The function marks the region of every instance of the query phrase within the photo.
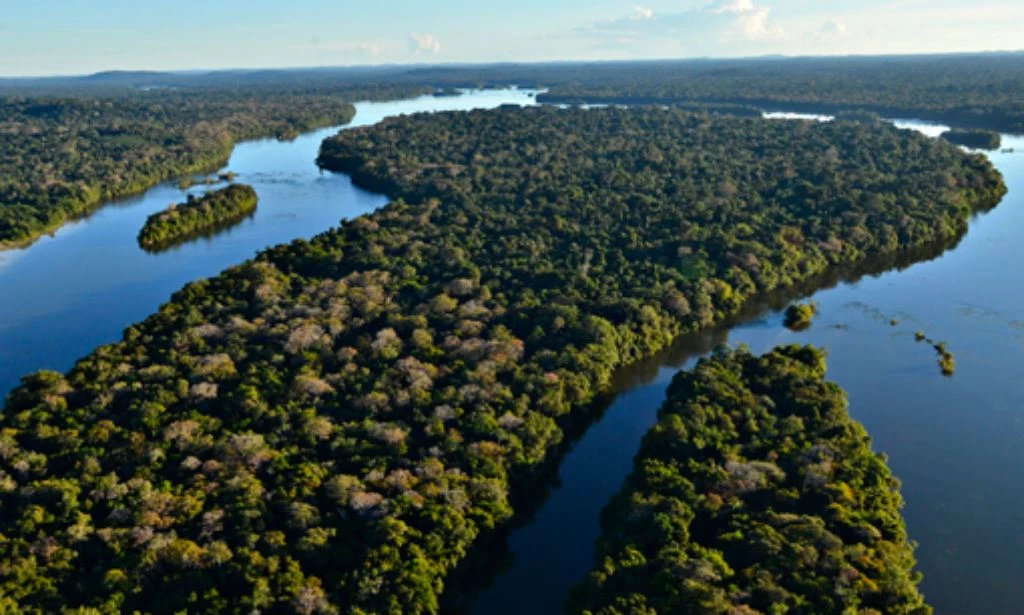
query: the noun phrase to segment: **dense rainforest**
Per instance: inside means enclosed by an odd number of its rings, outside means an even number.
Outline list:
[[[656,425],[646,436],[624,487],[603,512],[596,568],[570,598],[569,612],[593,615],[721,615],[785,613],[792,615],[852,614],[921,615],[931,614],[916,586],[920,579],[900,511],[903,499],[883,457],[874,453],[864,428],[849,416],[844,391],[825,380],[825,354],[811,347],[785,346],[758,358],[746,350],[722,351],[674,379]]]
[[[994,150],[998,149],[1001,144],[1001,136],[998,132],[976,129],[952,129],[942,133],[941,138],[955,144],[975,149]]]
[[[356,110],[346,101],[407,96],[425,90],[419,86],[368,86],[311,90],[288,88],[123,91],[107,95],[22,96],[12,92],[0,97],[0,231],[0,248],[23,244],[62,225],[68,218],[89,212],[103,201],[138,193],[162,181],[183,175],[208,171],[225,163],[238,140],[262,137],[294,138],[301,132],[320,127],[350,122]]]
[[[149,217],[140,232],[138,239],[140,246],[148,250],[156,250],[170,246],[238,222],[250,215],[256,210],[258,199],[257,193],[251,186],[240,184],[233,184],[224,188],[208,192],[200,196],[189,194],[186,203],[173,205],[165,211],[155,213]]]
[[[983,128],[1003,132],[1024,133],[1024,103],[1019,94],[1024,88],[1024,53],[939,56],[761,59],[647,63],[629,66],[599,65],[589,67],[585,75],[575,81],[567,79],[552,81],[551,91],[538,97],[543,102],[635,103],[673,104],[690,101],[742,103],[783,110],[834,113],[858,109],[876,112],[892,117],[909,117],[943,122],[960,127]]]
[[[1011,53],[801,58],[768,57],[764,58],[490,65],[463,67],[424,67],[388,77],[396,80],[419,81],[444,86],[527,86],[551,89],[537,98],[540,102],[657,104],[728,103],[779,110],[834,113],[860,109],[891,116],[939,121],[956,126],[980,128],[1024,134],[1024,52]]]
[[[447,576],[482,536],[513,517],[510,495],[527,491],[562,436],[562,420],[586,413],[615,368],[664,347],[675,335],[716,323],[761,291],[811,279],[835,265],[957,240],[972,213],[995,205],[1006,188],[986,159],[908,131],[849,122],[821,125],[718,117],[657,108],[584,110],[532,108],[410,116],[342,134],[323,144],[321,165],[355,172],[358,182],[394,193],[395,202],[312,239],[277,247],[216,277],[189,284],[149,319],[128,328],[121,342],[101,347],[66,374],[43,372],[28,376],[8,398],[0,420],[0,609],[33,613],[89,608],[102,613],[141,612],[437,613]]]

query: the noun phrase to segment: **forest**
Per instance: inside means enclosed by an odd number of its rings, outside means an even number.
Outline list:
[[[830,58],[779,58],[641,63],[625,65],[590,65],[577,80],[553,78],[550,91],[537,99],[546,102],[562,102],[668,104],[691,101],[749,104],[772,110],[837,113],[853,110],[873,111],[888,116],[938,121],[960,127],[989,129],[1003,132],[1024,133],[1024,102],[1018,94],[1024,86],[1024,53],[909,56]]]
[[[1024,134],[1024,101],[1019,94],[1024,86],[1024,52],[926,55],[796,58],[780,57],[609,62],[487,65],[471,67],[422,67],[389,77],[396,80],[428,82],[440,86],[512,86],[545,88],[551,90],[538,96],[538,101],[553,103],[615,103],[640,104],[725,103],[776,110],[835,114],[852,110],[867,110],[894,117],[930,120],[957,126]]]
[[[1001,144],[1001,136],[998,132],[976,129],[952,129],[940,134],[941,138],[955,144],[975,149],[994,150],[998,149]]]
[[[866,430],[848,415],[846,395],[837,385],[825,381],[825,354],[811,347],[784,346],[758,358],[745,349],[719,351],[692,370],[675,376],[656,426],[648,432],[623,489],[604,510],[595,569],[573,593],[568,612],[590,615],[722,615],[784,613],[792,615],[850,614],[925,615],[931,613],[918,590],[913,553],[901,515],[902,497],[883,457],[873,452]]]
[[[958,240],[972,214],[996,205],[1006,187],[987,159],[909,131],[854,122],[770,122],[657,108],[595,110],[532,108],[409,116],[342,133],[324,144],[319,162],[327,169],[353,171],[358,183],[394,194],[393,203],[312,239],[273,248],[221,275],[189,284],[151,317],[126,329],[122,341],[98,348],[67,373],[41,372],[25,377],[0,416],[0,609],[12,612],[260,612],[421,614],[438,612],[447,576],[483,536],[512,519],[514,494],[528,492],[562,436],[566,419],[586,414],[616,368],[652,353],[681,333],[709,326],[732,314],[758,293],[808,280],[835,266]]]
[[[172,205],[167,210],[150,215],[139,234],[138,240],[141,247],[148,250],[159,250],[238,222],[255,212],[258,200],[256,192],[251,186],[240,184],[233,184],[224,188],[206,193],[200,196],[189,194],[185,203]]]
[[[220,167],[238,140],[272,136],[289,139],[309,129],[350,121],[353,111],[344,101],[393,99],[431,92],[450,93],[457,87],[510,86],[551,88],[537,100],[554,103],[672,104],[690,110],[754,117],[764,108],[837,113],[864,111],[939,121],[960,127],[1024,133],[1024,103],[1018,94],[1024,85],[1022,54],[966,54],[943,56],[909,56],[584,63],[247,71],[224,71],[201,74],[110,72],[90,76],[41,79],[0,79],[0,146],[6,154],[0,161],[0,248],[22,245],[61,226],[67,219],[87,213],[104,201],[135,194],[165,180]]]
[[[395,98],[420,93],[424,87],[369,85],[310,90],[296,87],[229,89],[120,91],[106,95],[90,94],[28,95],[0,89],[0,200],[0,248],[27,244],[41,235],[54,230],[73,217],[86,214],[105,201],[139,193],[161,182],[181,176],[214,170],[226,162],[236,141],[266,137],[288,139],[318,127],[349,123],[356,110],[347,102],[371,98]]]

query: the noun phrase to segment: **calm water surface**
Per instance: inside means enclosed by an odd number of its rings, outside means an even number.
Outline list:
[[[601,510],[629,472],[641,438],[652,424],[673,375],[722,343],[747,344],[758,354],[785,343],[811,343],[829,350],[829,376],[849,392],[851,414],[866,426],[878,450],[888,453],[893,470],[902,481],[909,535],[920,544],[917,552],[926,597],[939,614],[1017,615],[1024,599],[1024,379],[1024,241],[1024,137],[1004,136],[1003,147],[1017,152],[989,154],[1004,176],[1011,192],[996,210],[975,218],[965,239],[954,249],[929,262],[821,290],[811,296],[820,306],[819,316],[810,330],[798,334],[783,328],[781,306],[767,310],[730,329],[687,338],[662,355],[619,373],[618,392],[603,414],[567,452],[547,499],[496,548],[496,576],[468,609],[475,615],[560,613],[569,589],[591,570]],[[958,360],[953,378],[941,377],[933,348],[913,341],[918,329],[948,344]],[[944,126],[899,120],[897,125],[937,136]],[[831,118],[775,112],[769,118],[826,120]]]
[[[238,173],[237,181],[254,185],[260,200],[256,214],[239,225],[206,239],[201,239],[158,254],[143,252],[135,240],[147,216],[185,198],[185,193],[172,183],[158,185],[140,196],[111,204],[22,250],[0,251],[0,399],[26,374],[43,368],[65,371],[100,344],[118,341],[125,326],[147,317],[188,281],[214,275],[255,255],[260,249],[299,238],[309,238],[338,224],[339,220],[373,211],[388,202],[384,196],[356,189],[346,175],[319,172],[314,162],[323,139],[339,131],[339,126],[308,133],[291,142],[263,140],[238,144],[226,168]],[[534,104],[533,92],[513,90],[471,92],[459,97],[425,97],[405,101],[357,104],[357,115],[350,126],[372,125],[389,116],[422,111],[457,110],[494,107],[505,103]],[[196,187],[189,192],[202,192],[207,187]]]
[[[687,338],[662,355],[617,373],[615,396],[599,419],[577,440],[562,461],[548,497],[511,534],[495,564],[498,575],[473,603],[478,615],[559,613],[567,592],[591,568],[600,510],[620,487],[643,435],[652,424],[672,375],[721,343],[746,344],[759,353],[781,343],[814,343],[830,350],[830,376],[849,392],[852,415],[863,422],[903,483],[909,531],[916,541],[926,596],[940,614],[1016,615],[1024,599],[1024,399],[1024,274],[1024,138],[1004,137],[1004,146],[1018,151],[990,155],[1005,177],[1011,193],[995,211],[976,218],[960,246],[929,262],[815,292],[821,314],[810,330],[797,334],[784,329],[779,309],[763,311],[730,329]],[[224,233],[153,256],[139,249],[134,238],[148,215],[184,198],[172,185],[160,185],[140,197],[109,206],[24,250],[0,252],[0,391],[8,391],[21,375],[40,368],[65,370],[99,344],[117,340],[125,326],[149,315],[184,283],[219,272],[271,245],[320,233],[343,219],[374,210],[387,199],[355,188],[345,175],[319,174],[313,163],[320,141],[338,128],[307,134],[292,142],[261,141],[239,144],[227,166],[259,191],[260,203],[256,216]],[[487,90],[456,98],[425,98],[402,102],[361,104],[354,125],[369,125],[391,115],[416,111],[491,107],[506,103],[534,104],[528,92]],[[954,378],[941,377],[933,349],[912,339],[917,329],[948,343],[958,362]],[[935,136],[942,127],[901,122]]]

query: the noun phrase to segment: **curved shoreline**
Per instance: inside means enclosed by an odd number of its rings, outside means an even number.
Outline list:
[[[564,441],[554,445],[549,453],[551,457],[535,468],[511,478],[514,517],[488,535],[480,537],[468,556],[446,582],[446,591],[442,598],[444,612],[473,613],[478,603],[474,600],[487,591],[483,588],[496,579],[494,568],[503,564],[494,555],[506,551],[509,534],[526,526],[531,516],[537,514],[542,506],[545,494],[557,479],[560,464],[575,443],[573,434],[580,436],[606,411],[610,399],[634,389],[632,382],[622,389],[606,388],[594,403],[574,410],[557,421],[565,436]],[[765,304],[778,307],[787,302],[827,288],[837,283],[855,281],[864,277],[902,269],[939,257],[958,246],[969,231],[969,220],[974,216],[995,209],[1007,194],[1006,185],[1002,181],[994,193],[982,195],[969,204],[970,213],[959,220],[958,234],[949,241],[936,244],[912,244],[888,253],[866,254],[855,262],[840,266],[828,266],[806,272],[806,277],[789,286],[770,288],[752,296],[733,312],[706,327],[676,332],[674,340],[664,346],[652,345],[652,352],[639,360],[615,366],[613,374],[630,371],[642,364],[646,365],[681,341],[711,335],[749,321],[744,315],[759,315],[766,311]],[[404,186],[389,176],[377,173],[356,156],[329,157],[322,148],[318,163],[322,168],[347,174],[362,188],[386,194],[392,200],[404,200],[413,205],[433,199],[445,199],[447,195],[430,185],[411,188]],[[523,511],[518,510],[523,501],[527,503]]]
[[[831,270],[834,268],[828,268],[828,270],[824,270],[818,273],[825,277],[829,277],[829,273],[835,273]],[[589,413],[583,408],[584,412],[574,412],[572,416],[584,414],[593,414],[592,409]],[[979,204],[975,209],[978,211],[983,211],[984,207]],[[636,364],[632,363],[624,366],[619,369],[627,369],[631,366]],[[951,246],[948,245],[939,252],[943,252]],[[961,233],[960,238],[964,235]],[[755,299],[751,296],[751,300]],[[966,227],[963,231],[966,232]],[[998,203],[994,203],[993,206],[996,204]]]

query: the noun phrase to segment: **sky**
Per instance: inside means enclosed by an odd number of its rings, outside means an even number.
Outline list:
[[[500,3],[463,0],[244,0],[0,0],[0,76],[84,74],[106,70],[159,70],[292,67],[463,62],[590,60],[752,56],[773,54],[808,55],[952,52],[1024,49],[1019,27],[1024,23],[1024,0],[518,0]]]

